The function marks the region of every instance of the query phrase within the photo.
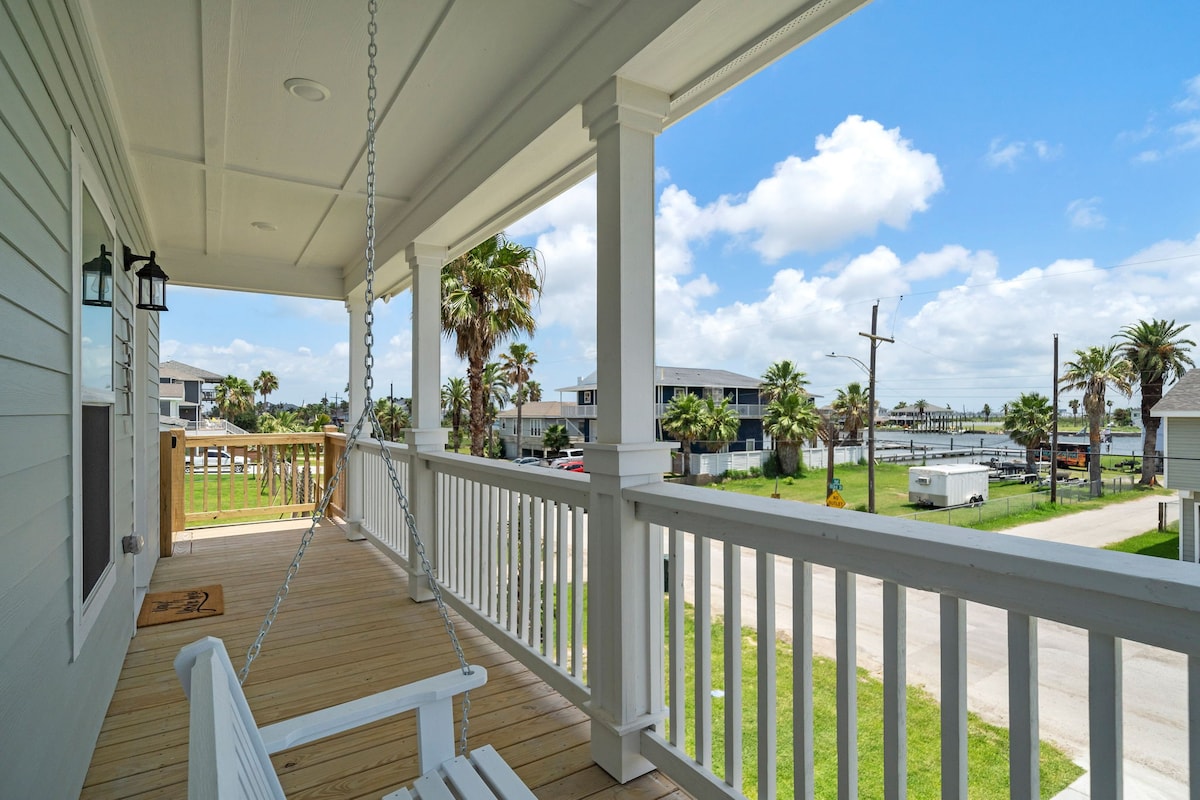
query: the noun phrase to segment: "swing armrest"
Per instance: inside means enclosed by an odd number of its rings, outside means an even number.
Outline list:
[[[471,674],[465,674],[459,669],[372,695],[261,727],[259,731],[268,752],[272,754],[412,710],[417,710],[418,743],[423,772],[426,759],[432,760],[435,765],[445,759],[437,756],[448,748],[452,757],[454,737],[451,701],[454,696],[483,685],[488,677],[482,666],[471,666]]]

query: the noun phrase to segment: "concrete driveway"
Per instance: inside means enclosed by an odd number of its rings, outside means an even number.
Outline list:
[[[1186,656],[1131,642],[1124,642],[1124,733],[1126,796],[1141,798],[1175,798],[1187,796]],[[1087,636],[1084,630],[1039,620],[1040,731],[1043,740],[1053,741],[1085,768],[1088,751]],[[1007,624],[1005,611],[969,602],[967,613],[969,709],[990,722],[1007,726]],[[1098,547],[1156,527],[1160,497],[1156,496],[1012,529],[999,535],[1014,535]],[[936,697],[939,689],[939,598],[931,593],[907,590],[907,667],[909,684],[923,686]],[[859,666],[882,675],[882,581],[860,576],[857,580]],[[834,574],[832,569],[813,567],[814,652],[830,657],[835,655]],[[792,633],[791,562],[785,559],[776,560],[777,624],[780,633]],[[741,553],[743,624],[754,625],[755,558],[751,552]],[[712,554],[713,613],[723,614],[722,547],[715,544]],[[691,593],[694,560],[688,547],[685,585]],[[1086,776],[1065,797],[1087,797]],[[1178,502],[1170,501],[1177,516]]]

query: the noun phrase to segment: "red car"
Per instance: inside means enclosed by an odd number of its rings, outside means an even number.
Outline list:
[[[554,466],[555,469],[577,472],[585,472],[584,463],[581,459],[574,459]]]

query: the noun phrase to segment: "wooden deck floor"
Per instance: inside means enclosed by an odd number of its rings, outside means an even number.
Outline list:
[[[452,669],[457,663],[433,603],[415,604],[408,599],[406,575],[366,542],[347,542],[339,529],[329,525],[319,530],[244,687],[257,722],[263,725]],[[226,606],[223,616],[140,629],[132,641],[81,793],[84,798],[186,798],[187,706],[171,664],[180,647],[206,634],[223,638],[236,669],[240,666],[292,558],[304,528],[256,525],[224,528],[207,533],[239,533],[195,540],[188,553],[160,561],[150,591],[181,589],[213,583],[222,583]],[[589,759],[589,718],[458,617],[454,618],[469,661],[488,668],[489,683],[472,693],[469,731],[472,745],[493,744],[539,798],[621,798],[686,800],[687,795],[657,772],[620,786]],[[377,798],[417,777],[413,719],[408,715],[275,755],[274,762],[288,798]]]

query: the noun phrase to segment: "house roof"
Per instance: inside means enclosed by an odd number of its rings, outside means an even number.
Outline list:
[[[723,388],[738,388],[757,389],[761,383],[760,379],[725,370],[684,367],[655,366],[655,386],[685,386]],[[574,386],[560,387],[556,391],[577,391],[597,388],[598,374],[594,371]]]
[[[522,408],[522,415],[523,419],[538,418],[563,418],[562,408],[564,403],[557,401],[526,402]],[[517,414],[515,406],[500,411],[496,417],[515,418]]]
[[[160,363],[159,368],[159,375],[177,380],[196,381],[203,383],[216,383],[222,381],[226,376],[214,373],[177,361],[172,360]]]
[[[1158,417],[1200,417],[1200,370],[1190,370],[1176,383],[1171,387],[1151,410],[1152,415]]]
[[[79,0],[85,48],[94,51],[121,141],[105,157],[129,165],[138,206],[146,210],[146,229],[133,232],[132,247],[157,250],[158,260],[175,284],[342,300],[361,293],[367,149],[367,18],[360,0],[323,0],[315,3],[247,2],[181,3],[152,0]],[[417,2],[380,4],[377,34],[377,226],[375,294],[380,297],[403,290],[412,280],[404,249],[414,241],[455,257],[595,172],[596,146],[583,122],[584,103],[608,87],[613,75],[663,96],[662,125],[671,126],[866,4],[867,0],[780,0],[755,4],[737,0],[508,0],[488,3]]]

